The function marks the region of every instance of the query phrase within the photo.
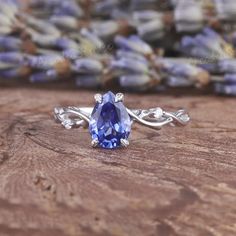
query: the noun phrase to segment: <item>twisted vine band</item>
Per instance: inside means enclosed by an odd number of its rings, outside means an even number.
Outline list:
[[[176,112],[167,112],[158,107],[159,108],[153,108],[146,110],[136,109],[138,110],[131,110],[127,108],[127,111],[131,118],[141,124],[147,126],[151,128],[160,129],[165,125],[169,124],[174,125],[180,126],[184,126],[188,123],[190,119],[188,115],[185,110],[179,110]],[[70,129],[74,127],[88,127],[93,108],[91,107],[64,107],[66,108],[60,107],[56,107],[54,111],[56,119],[61,122],[61,123],[66,129]]]
[[[96,104],[94,108],[90,107],[56,107],[54,110],[55,119],[60,122],[66,129],[70,129],[74,127],[81,127],[88,128],[92,137],[92,147],[97,147],[98,146],[111,149],[122,146],[127,147],[129,144],[128,138],[131,131],[131,126],[134,121],[150,128],[159,129],[168,124],[175,126],[184,126],[191,120],[185,110],[179,110],[175,112],[168,112],[163,110],[159,107],[145,110],[139,109],[132,109],[126,108],[123,104],[123,94],[119,93],[115,95],[109,92],[104,95],[96,94],[95,97]]]

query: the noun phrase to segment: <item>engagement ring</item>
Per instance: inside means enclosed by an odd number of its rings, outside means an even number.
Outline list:
[[[148,127],[156,129],[161,129],[165,125],[169,124],[175,126],[184,126],[191,120],[185,110],[179,110],[175,112],[168,112],[163,110],[159,107],[145,110],[141,109],[130,109],[125,107],[123,103],[124,97],[123,93],[117,93],[115,96],[112,92],[108,92],[104,95],[98,94],[94,96],[96,103],[94,108],[90,107],[58,107],[54,109],[55,118],[67,129],[71,129],[73,127],[79,127],[83,126],[84,128],[89,127],[89,131],[91,135],[92,139],[91,143],[93,147],[100,147],[108,149],[112,149],[120,147],[127,147],[129,144],[128,138],[130,134],[132,123],[137,122]]]

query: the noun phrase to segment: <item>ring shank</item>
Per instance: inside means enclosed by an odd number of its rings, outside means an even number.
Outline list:
[[[153,108],[146,110],[139,109],[135,109],[129,110],[131,109],[126,108],[132,120],[137,122],[150,128],[159,129],[168,124],[182,126],[186,125],[190,119],[188,115],[185,110],[179,110],[175,112],[167,112],[162,110],[161,108],[157,107],[158,108]],[[92,107],[60,107],[54,109],[54,113],[55,117],[65,128],[69,129],[73,127],[87,126],[89,123],[93,109]]]

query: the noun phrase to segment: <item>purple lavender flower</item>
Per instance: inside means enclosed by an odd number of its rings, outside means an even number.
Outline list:
[[[152,10],[144,10],[142,11],[135,11],[133,14],[133,18],[135,22],[139,23],[143,23],[148,22],[153,20],[162,18],[163,15],[160,12]]]
[[[234,51],[231,45],[226,42],[222,37],[215,32],[209,28],[205,28],[202,33],[195,36],[196,37],[191,37],[187,36],[183,37],[181,43],[181,49],[183,53],[190,56],[197,57],[201,59],[205,62],[216,62],[217,60],[221,60],[229,58],[232,58],[234,55]]]
[[[44,8],[49,9],[59,6],[60,6],[61,2],[61,0],[30,0],[30,6],[36,8],[40,7]]]
[[[203,47],[201,47],[197,41],[193,38],[189,36],[184,36],[181,41],[181,51],[185,54],[189,56],[205,59],[209,58],[209,56],[211,56],[208,50],[207,50]]]
[[[75,78],[76,83],[77,87],[82,88],[96,88],[100,87],[102,78],[100,77],[102,76],[98,75],[89,74],[87,75],[80,75],[80,76]]]
[[[183,86],[184,83],[186,86],[195,84],[198,85],[204,85],[208,84],[210,80],[210,76],[207,71],[203,70],[203,69],[196,66],[188,63],[185,63],[182,61],[179,62],[176,60],[157,58],[155,62],[157,67],[160,68],[161,71],[165,73],[167,78],[171,78],[169,80],[170,85],[178,87],[179,85]],[[188,80],[189,82],[186,81]]]
[[[218,63],[210,63],[202,61],[201,60],[198,64],[199,67],[206,71],[207,71],[212,74],[219,74],[220,72],[219,68]]]
[[[59,6],[54,10],[54,13],[60,15],[67,15],[77,17],[79,18],[84,16],[84,13],[82,9],[78,3],[77,5],[77,2],[73,0],[69,0],[65,1],[61,1]]]
[[[168,76],[166,80],[166,84],[170,87],[189,87],[194,85],[194,81],[192,81],[187,78],[179,76],[175,76],[169,75],[171,76]]]
[[[224,20],[231,21],[235,21],[236,15],[236,2],[233,0],[215,0],[216,8],[219,19]]]
[[[39,82],[45,82],[54,81],[58,79],[58,75],[56,70],[52,69],[48,70],[43,72],[35,73],[30,76],[30,82],[34,83]]]
[[[199,2],[191,0],[181,0],[183,1],[179,1],[174,11],[174,15],[176,24],[176,28],[178,32],[186,31],[188,32],[197,31],[201,29],[202,29],[204,21],[204,16],[202,8]]]
[[[21,68],[19,67],[14,67],[12,68],[4,69],[0,69],[0,78],[8,79],[13,78],[21,77]]]
[[[62,56],[58,55],[46,55],[42,56],[29,56],[27,57],[28,65],[33,68],[40,69],[46,69],[44,70],[52,69],[57,63],[62,62],[65,60]]]
[[[163,19],[161,18],[157,19],[155,19],[145,23],[139,24],[137,26],[138,35],[145,40],[152,41],[162,38],[164,35],[164,30]]]
[[[104,44],[102,40],[93,32],[86,28],[82,28],[80,32],[81,35],[88,40],[98,49],[102,49],[104,46]]]
[[[142,10],[144,11],[140,11],[134,12],[133,17],[134,26],[137,28],[138,34],[142,39],[149,41],[153,41],[159,39],[164,36],[164,30],[163,17],[163,13],[158,12],[153,10]]]
[[[73,40],[65,37],[62,37],[57,39],[53,42],[54,46],[55,46],[63,50],[70,49],[79,49],[79,45]]]
[[[43,20],[38,19],[28,14],[24,13],[19,13],[20,17],[26,22],[29,27],[31,27],[33,28],[30,30],[28,30],[26,31],[32,33],[34,28],[34,31],[39,33],[39,32],[44,34],[45,35],[50,35],[55,37],[59,37],[60,35],[60,31],[51,23],[49,21]]]
[[[236,73],[236,59],[227,59],[223,60],[220,60],[218,63],[218,67],[220,72],[225,73]]]
[[[121,50],[117,50],[116,52],[116,56],[118,59],[127,58],[125,59],[135,60],[139,62],[141,62],[147,65],[149,64],[149,62],[143,55],[130,51]]]
[[[80,51],[75,49],[67,49],[62,52],[62,53],[65,58],[70,60],[74,60],[78,59],[82,56]]]
[[[19,50],[21,47],[22,43],[20,39],[14,37],[8,36],[0,36],[0,48],[8,50]]]
[[[161,78],[159,74],[154,70],[151,69],[147,72],[149,73],[135,73],[129,74],[131,73],[124,74],[120,76],[118,76],[121,87],[123,87],[129,89],[137,90],[142,91],[146,90],[148,88],[152,88],[160,84],[161,80]]]
[[[95,4],[94,9],[95,7],[95,12],[96,14],[109,16],[114,9],[119,7],[120,1],[118,0],[102,0],[104,1],[100,1]]]
[[[69,30],[76,30],[78,27],[78,21],[75,17],[71,16],[52,16],[49,21],[58,27],[61,28]]]
[[[148,73],[149,70],[148,65],[140,61],[131,59],[129,58],[121,58],[123,59],[115,60],[111,61],[110,67],[111,65],[111,70],[114,71],[119,74],[134,73],[141,73],[143,74]]]
[[[72,66],[72,70],[75,72],[85,74],[98,74],[102,73],[103,69],[103,67],[102,63],[97,60],[89,58],[82,58],[77,60],[76,60]]]
[[[109,21],[102,21],[92,22],[91,24],[91,28],[94,33],[100,38],[107,40],[113,37],[119,30],[119,25],[117,21],[107,20]]]
[[[125,88],[131,89],[134,88],[134,89],[136,88],[145,89],[148,84],[149,84],[151,79],[150,76],[141,74],[132,74],[130,75],[124,75],[119,78],[120,85]]]
[[[155,62],[158,68],[159,67],[160,67],[162,71],[169,73],[173,75],[176,75],[184,77],[188,77],[193,75],[196,74],[199,69],[197,67],[190,65],[192,64],[185,63],[181,61],[179,62],[176,60],[169,59],[165,58],[156,58]]]
[[[121,48],[125,50],[133,51],[134,52],[145,55],[149,55],[153,53],[153,51],[151,47],[137,36],[133,35],[128,38],[126,38],[122,36],[116,36],[115,39],[115,43]]]
[[[235,84],[236,86],[236,73],[234,74],[225,74],[224,79],[225,84]]]
[[[219,83],[215,83],[214,88],[215,92],[221,94],[227,95],[236,96],[236,84],[229,84]]]
[[[1,52],[0,55],[0,61],[7,63],[10,63],[22,65],[26,62],[26,58],[24,54],[19,52]]]

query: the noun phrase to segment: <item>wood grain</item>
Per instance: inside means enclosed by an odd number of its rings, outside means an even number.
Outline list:
[[[108,235],[121,236],[232,236],[236,236],[236,99],[208,96],[176,96],[128,94],[126,98],[126,106],[133,108],[147,108],[160,106],[170,110],[184,107],[189,110],[192,118],[191,124],[184,128],[167,127],[158,132],[138,125],[133,126],[130,148],[111,151],[90,148],[90,135],[83,129],[66,130],[53,121],[52,108],[57,105],[93,105],[93,92],[18,88],[1,88],[0,93],[0,235],[34,236],[89,235],[104,236]]]

